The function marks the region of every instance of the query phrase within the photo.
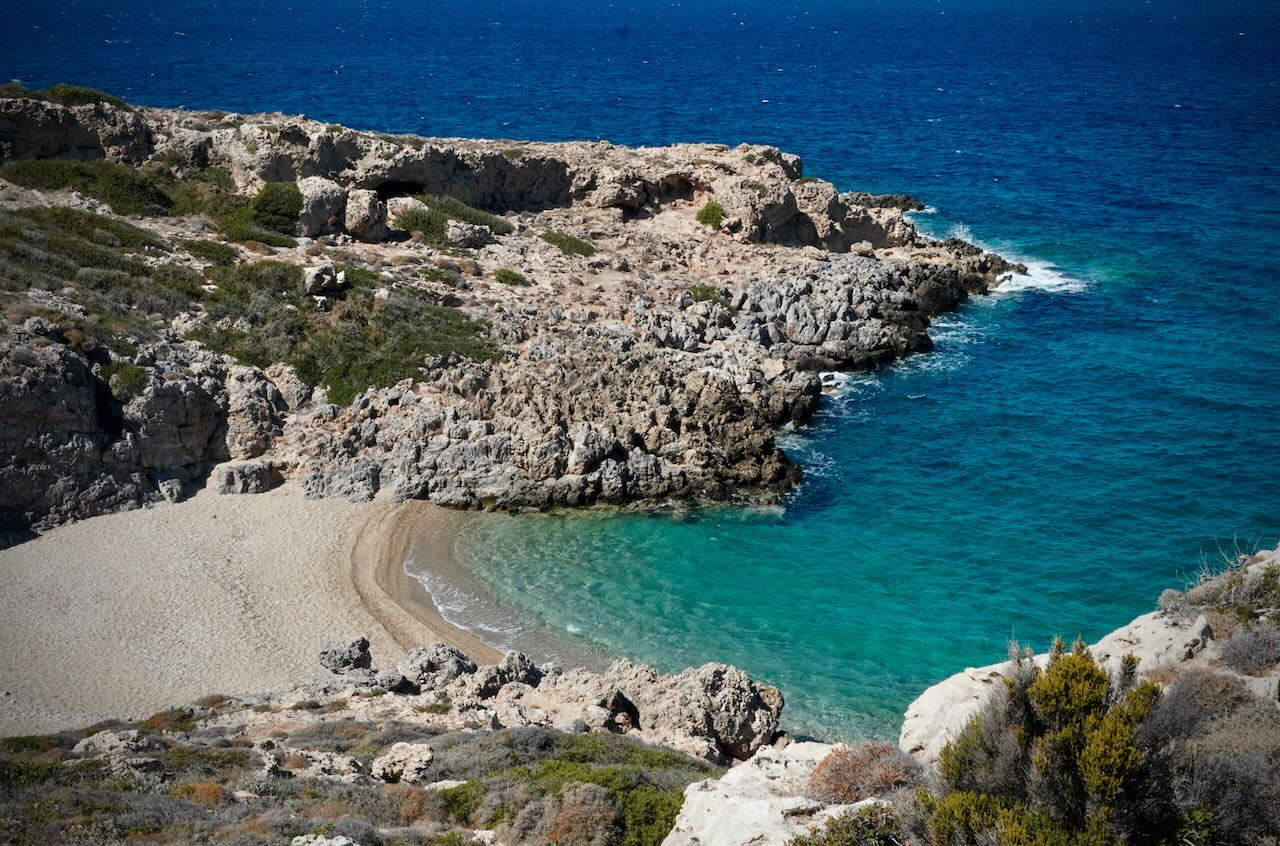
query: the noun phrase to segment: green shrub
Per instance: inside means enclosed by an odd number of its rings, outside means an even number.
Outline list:
[[[698,212],[696,218],[697,222],[716,230],[720,229],[722,225],[724,217],[724,209],[720,204],[714,201],[708,201]]]
[[[136,395],[141,393],[149,383],[149,378],[147,370],[140,366],[128,364],[104,368],[104,372],[114,393],[121,394]]]
[[[188,240],[182,242],[182,246],[190,255],[218,266],[227,267],[233,265],[239,256],[239,251],[227,244],[208,240]]]
[[[483,784],[475,781],[468,781],[463,784],[439,791],[440,796],[443,801],[445,811],[450,818],[462,825],[467,825],[485,792]]]
[[[553,231],[541,234],[542,240],[554,246],[566,255],[588,257],[594,255],[596,251],[592,245],[585,241],[565,233]]]
[[[18,185],[39,190],[72,189],[108,204],[115,213],[123,215],[138,214],[164,214],[172,205],[172,199],[163,189],[161,179],[129,166],[103,160],[83,161],[60,159],[38,159],[9,163],[0,169],[0,176]]]
[[[743,160],[749,164],[753,164],[756,162],[757,158],[754,153],[748,152],[743,155]]]
[[[297,184],[293,182],[280,182],[264,184],[249,205],[252,222],[267,230],[290,236],[294,233],[303,204],[303,199]]]
[[[121,108],[130,108],[126,102],[119,98],[91,88],[58,83],[45,89],[29,90],[19,84],[10,82],[0,86],[0,98],[22,98],[37,99],[69,106],[88,105],[100,103],[112,105]]]
[[[501,150],[501,154],[506,158],[514,162],[519,161],[526,155],[526,150],[519,148],[509,148]]]
[[[515,286],[525,286],[529,285],[528,279],[522,274],[516,271],[506,268],[498,268],[493,272],[494,279],[500,283]]]

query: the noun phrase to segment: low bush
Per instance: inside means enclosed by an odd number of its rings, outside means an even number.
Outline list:
[[[141,723],[140,727],[148,731],[159,732],[187,732],[194,728],[196,720],[194,712],[186,708],[174,708],[155,713]]]
[[[427,243],[439,249],[449,249],[450,245],[447,236],[448,221],[452,220],[487,227],[496,235],[506,235],[514,231],[513,225],[503,218],[470,206],[450,197],[424,194],[413,197],[426,205],[426,209],[414,209],[402,215],[397,222],[399,228],[414,232],[420,232]]]
[[[1238,632],[1222,645],[1222,660],[1230,667],[1240,673],[1255,676],[1262,675],[1280,663],[1280,629],[1268,622],[1259,622]]]
[[[528,279],[522,274],[516,271],[506,268],[498,268],[493,272],[494,279],[500,283],[515,286],[525,286],[529,285]]]
[[[826,756],[810,776],[806,791],[807,795],[824,802],[835,804],[849,804],[873,797],[882,797],[892,791],[916,784],[919,777],[918,767],[912,759],[891,743],[864,743],[850,748],[838,749]]]
[[[596,250],[590,243],[569,234],[552,231],[541,234],[541,239],[555,247],[564,255],[587,257],[594,255]]]
[[[288,236],[293,236],[303,204],[303,199],[297,184],[293,182],[278,182],[264,184],[249,204],[251,220],[254,224],[266,230]]]
[[[175,786],[170,793],[175,797],[206,807],[213,808],[230,800],[230,794],[223,786],[212,782],[187,782]]]
[[[210,240],[188,240],[181,243],[183,247],[190,255],[221,267],[228,267],[234,264],[239,256],[239,251],[230,245]]]
[[[695,302],[706,302],[711,301],[718,302],[722,302],[721,294],[715,286],[702,284],[704,285],[694,285],[688,289],[691,299]]]
[[[720,204],[714,201],[708,201],[698,212],[696,217],[697,222],[715,230],[720,229],[723,223],[724,215],[724,209]]]

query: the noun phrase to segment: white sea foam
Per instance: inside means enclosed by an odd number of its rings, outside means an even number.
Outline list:
[[[993,247],[973,237],[971,229],[966,224],[954,223],[946,231],[945,238],[956,238],[970,242],[983,249],[999,253],[1009,260],[1027,267],[1026,273],[1014,274],[992,289],[994,294],[1009,294],[1035,290],[1064,294],[1081,292],[1088,289],[1089,283],[1085,280],[1070,276],[1055,264],[999,247]]]
[[[475,635],[483,641],[502,651],[512,649],[512,644],[521,640],[528,628],[513,617],[483,598],[451,583],[430,569],[421,571],[415,566],[414,558],[410,557],[404,565],[406,574],[417,581],[427,593],[440,616],[450,625]]]
[[[1026,274],[1015,274],[1002,282],[992,290],[997,293],[1015,293],[1030,290],[1038,290],[1056,293],[1077,293],[1088,290],[1089,282],[1065,274],[1061,269],[1051,263],[1034,259],[1016,257],[1013,259],[1025,265],[1027,269]]]

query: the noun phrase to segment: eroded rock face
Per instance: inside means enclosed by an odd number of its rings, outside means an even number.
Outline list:
[[[226,457],[225,439],[226,370],[220,357],[163,347],[140,351],[137,384],[115,390],[100,376],[101,363],[67,345],[55,329],[30,323],[27,330],[12,330],[0,343],[0,521],[0,530],[12,540],[22,536],[23,532],[159,500],[176,485],[178,490],[202,477],[213,463]]]
[[[766,747],[745,763],[732,769],[722,777],[693,783],[686,788],[684,802],[672,830],[663,842],[663,846],[781,846],[821,825],[826,820],[880,800],[872,799],[850,805],[827,805],[805,795],[806,784],[815,769],[836,747],[824,743],[800,742],[780,748]]]
[[[133,163],[140,163],[154,151],[153,126],[140,110],[118,108],[107,104],[68,106],[31,99],[0,99],[0,162],[28,158],[67,158],[89,160],[105,158]],[[185,137],[181,143],[191,143]]]

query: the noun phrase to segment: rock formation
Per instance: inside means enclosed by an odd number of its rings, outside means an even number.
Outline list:
[[[411,288],[487,323],[499,360],[477,361],[452,355],[423,360],[420,378],[368,391],[339,406],[281,362],[260,371],[199,347],[192,330],[241,331],[200,311],[177,313],[158,341],[135,336],[129,356],[77,350],[53,325],[36,318],[5,326],[1,387],[0,521],[9,539],[65,521],[185,494],[205,482],[226,493],[256,492],[293,478],[312,496],[426,498],[451,507],[520,508],[699,499],[777,500],[800,476],[773,440],[777,426],[806,420],[818,409],[822,370],[868,369],[929,348],[929,317],[987,289],[1018,268],[963,242],[936,242],[919,235],[902,213],[906,200],[839,193],[828,183],[803,177],[800,160],[770,147],[698,145],[630,149],[602,143],[543,144],[381,136],[281,115],[202,115],[175,110],[62,105],[0,98],[0,160],[61,156],[168,167],[176,174],[223,167],[244,192],[268,182],[296,181],[302,198],[297,247],[252,247],[305,269],[305,293],[329,310],[347,287],[339,262],[373,268],[380,295]],[[427,208],[408,194],[441,194],[506,216],[511,233],[452,219],[436,247],[395,228],[404,213]],[[0,183],[0,210],[63,204],[104,207],[75,193],[23,191]],[[203,218],[136,217],[129,222],[164,238],[208,238]],[[66,314],[79,305],[32,288],[23,307]],[[697,211],[714,202],[723,212],[718,230],[696,221]],[[543,235],[573,235],[586,249],[563,252]],[[135,374],[132,390],[111,387],[121,366]],[[526,283],[502,284],[499,270]]]

